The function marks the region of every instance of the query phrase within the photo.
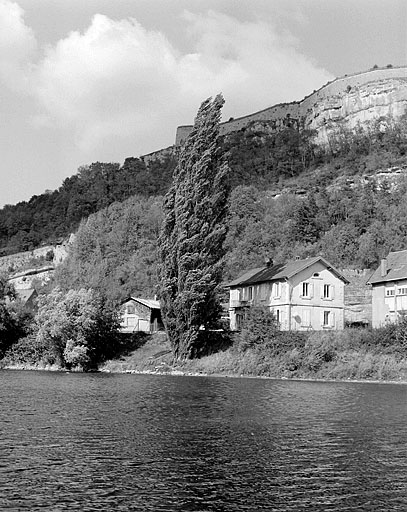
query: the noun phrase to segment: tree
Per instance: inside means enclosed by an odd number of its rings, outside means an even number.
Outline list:
[[[42,348],[41,352],[45,354],[48,360],[43,362],[60,364],[65,367],[80,367],[85,370],[94,366],[107,355],[111,343],[115,336],[118,325],[113,314],[109,315],[103,307],[103,303],[96,293],[89,289],[71,290],[66,294],[56,287],[50,294],[42,296],[39,301],[39,308],[35,319],[36,323],[34,344]]]
[[[0,356],[2,356],[7,349],[21,337],[25,335],[31,318],[30,314],[25,309],[17,298],[13,285],[9,283],[6,275],[0,275]]]
[[[221,309],[219,297],[219,288],[222,277],[228,194],[228,167],[221,156],[219,145],[219,126],[221,109],[224,103],[222,95],[218,95],[214,100],[210,98],[203,102],[198,111],[193,129],[180,153],[179,160],[173,176],[173,182],[164,202],[164,220],[159,242],[160,268],[160,297],[163,316],[168,336],[176,359],[193,358],[203,351],[204,337],[199,335],[200,331],[216,327],[220,317]]]
[[[279,331],[279,325],[273,313],[269,308],[260,306],[255,306],[246,309],[240,332],[236,336],[238,350],[245,352],[244,351],[250,348],[255,348],[269,346],[274,344]]]
[[[162,221],[162,198],[144,198],[140,196],[134,196],[121,203],[114,203],[107,208],[89,216],[81,225],[69,253],[69,257],[56,270],[55,283],[66,292],[70,289],[91,288],[99,293],[107,304],[114,306],[122,300],[133,294],[151,298],[156,292],[157,239],[159,235]]]

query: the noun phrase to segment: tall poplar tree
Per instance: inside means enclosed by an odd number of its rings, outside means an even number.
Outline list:
[[[193,129],[180,153],[177,167],[174,172],[172,185],[164,200],[164,220],[159,242],[160,262],[160,296],[162,311],[167,333],[176,359],[194,358],[205,349],[204,345],[210,337],[207,331],[218,326],[221,310],[219,295],[219,289],[222,277],[225,238],[226,234],[226,216],[229,190],[228,183],[228,167],[222,158],[218,142],[221,111],[224,102],[223,95],[217,95],[214,99],[210,98],[203,102],[198,110]]]

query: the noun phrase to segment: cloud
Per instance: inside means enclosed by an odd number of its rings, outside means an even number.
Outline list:
[[[196,51],[191,68],[186,75],[193,76],[200,72],[207,76],[201,77],[200,84],[211,84],[212,88],[222,90],[227,101],[228,115],[242,115],[257,109],[265,108],[279,102],[296,100],[311,92],[333,77],[296,49],[298,42],[290,33],[280,33],[272,24],[261,22],[240,22],[231,17],[211,11],[205,16],[185,13],[185,18],[188,23],[190,34],[196,41]],[[195,88],[196,84],[190,83],[191,89]],[[183,61],[189,61],[187,56]]]
[[[15,3],[4,0],[0,0],[0,82],[13,89],[24,90],[27,85],[27,72],[31,62],[33,61],[37,48],[37,43],[32,30],[26,26],[23,19],[24,11]]]
[[[212,11],[200,15],[184,12],[183,23],[188,35],[189,49],[183,53],[173,46],[163,33],[145,29],[136,19],[114,20],[99,14],[94,16],[88,28],[82,33],[74,31],[45,50],[30,73],[29,89],[41,108],[36,123],[67,130],[74,134],[77,145],[85,152],[105,147],[112,140],[133,140],[133,154],[159,149],[161,143],[172,144],[177,124],[191,123],[201,101],[209,96],[223,92],[226,102],[224,117],[243,115],[279,102],[299,99],[332,77],[296,49],[297,42],[290,34],[282,34],[272,25],[262,22],[241,22],[230,16]],[[4,2],[0,4],[8,13],[7,26],[13,34],[13,54],[18,62],[25,62],[35,47],[35,37],[23,22],[21,9],[15,4]]]

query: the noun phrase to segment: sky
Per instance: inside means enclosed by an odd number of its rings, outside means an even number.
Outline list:
[[[281,102],[299,100],[335,77],[369,69],[374,65],[407,65],[407,2],[403,0],[68,0],[0,0],[0,208],[60,187],[64,179],[76,173],[79,167],[97,161],[123,163],[126,157],[141,155],[173,145],[177,125],[192,124],[199,105],[204,99],[222,92],[225,98],[223,119],[245,115]]]

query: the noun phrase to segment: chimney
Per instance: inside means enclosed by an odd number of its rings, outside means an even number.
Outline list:
[[[385,277],[386,276],[388,271],[387,266],[387,259],[383,258],[385,259],[381,259],[381,277]]]
[[[265,259],[265,263],[267,267],[272,267],[273,265],[273,260],[271,258],[267,257]]]

